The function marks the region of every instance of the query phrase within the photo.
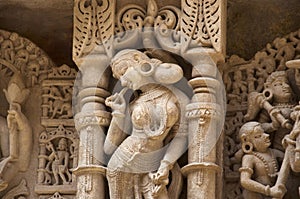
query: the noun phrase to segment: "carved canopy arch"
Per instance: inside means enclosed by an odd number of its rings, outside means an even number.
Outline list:
[[[35,44],[29,40],[21,36],[16,33],[3,30],[0,30],[0,89],[1,91],[6,88],[10,79],[15,72],[20,72],[22,75],[26,84],[26,87],[32,87],[36,84],[39,84],[43,79],[47,78],[48,73],[51,68],[55,66],[53,62],[44,51]],[[0,99],[1,103],[0,107],[0,114],[5,116],[7,109],[8,105],[5,98],[4,94],[0,91]]]

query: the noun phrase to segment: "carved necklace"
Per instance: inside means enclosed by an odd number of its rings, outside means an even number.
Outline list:
[[[267,160],[259,153],[255,152],[252,152],[254,156],[261,160],[263,163],[266,171],[269,177],[274,178],[272,177],[276,177],[278,171],[277,162],[275,158],[274,157],[273,152],[269,149],[270,154],[271,152],[272,161],[272,165],[274,169],[274,173],[271,174],[270,171],[269,165]]]
[[[150,101],[159,97],[167,93],[168,91],[167,89],[162,86],[158,86],[158,87],[151,89],[141,94],[139,97],[136,101],[139,102],[143,102]]]

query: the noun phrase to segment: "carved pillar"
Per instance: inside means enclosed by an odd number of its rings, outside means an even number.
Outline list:
[[[194,90],[194,95],[191,102],[187,107],[187,116],[189,120],[189,140],[188,163],[182,170],[188,179],[188,198],[199,199],[213,199],[222,197],[222,184],[218,183],[222,180],[221,168],[222,160],[217,160],[217,151],[223,148],[223,144],[216,146],[220,137],[223,125],[225,108],[223,105],[223,100],[224,94],[222,88],[222,81],[218,76],[218,71],[216,64],[224,61],[225,47],[225,29],[226,19],[225,12],[226,4],[224,0],[210,1],[190,1],[182,0],[182,5],[181,32],[182,30],[181,42],[182,46],[181,51],[182,56],[194,66],[192,74],[192,78],[189,82]]]
[[[80,110],[75,117],[75,124],[80,136],[78,167],[75,169],[74,173],[77,177],[77,198],[105,198],[104,183],[105,168],[102,166],[105,161],[103,149],[103,145],[105,137],[104,131],[104,127],[110,124],[110,114],[105,111],[104,100],[109,94],[106,90],[108,86],[110,74],[106,74],[106,69],[109,65],[112,52],[112,48],[109,41],[113,38],[112,35],[114,30],[114,26],[109,26],[110,22],[114,20],[115,1],[79,0],[74,0],[74,27],[73,50],[73,59],[79,68],[81,76],[77,81],[79,88],[79,92],[77,96],[77,104]]]
[[[104,192],[104,181],[105,169],[102,165],[105,161],[103,150],[103,145],[105,137],[104,130],[104,126],[108,126],[110,115],[106,112],[103,104],[105,97],[110,94],[101,87],[106,87],[106,85],[99,83],[99,77],[103,75],[99,69],[107,66],[107,60],[97,58],[97,59],[86,60],[84,64],[80,65],[80,69],[82,73],[82,82],[79,94],[79,102],[81,106],[80,113],[76,114],[75,119],[76,128],[80,134],[79,155],[79,162],[78,166],[73,173],[77,176],[77,198],[105,198]],[[107,78],[104,82],[108,82]]]

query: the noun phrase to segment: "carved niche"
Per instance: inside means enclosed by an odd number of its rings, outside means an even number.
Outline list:
[[[0,30],[0,90],[6,89],[7,93],[0,92],[0,115],[6,117],[7,111],[14,107],[13,98],[19,95],[24,98],[28,96],[28,100],[20,108],[29,121],[32,128],[32,134],[33,141],[29,143],[30,147],[38,151],[33,150],[29,155],[32,158],[28,165],[19,165],[16,160],[9,164],[9,168],[13,169],[16,175],[14,179],[10,178],[7,189],[0,193],[0,198],[17,198],[21,199],[30,198],[74,198],[76,191],[76,180],[71,170],[77,166],[78,160],[78,135],[74,127],[72,108],[73,83],[77,74],[76,70],[64,65],[57,67],[43,51],[29,40],[20,36],[16,33],[11,33],[6,31]],[[15,75],[19,75],[24,82],[23,86]],[[13,150],[11,154],[14,158],[18,151]],[[6,174],[13,172],[5,172],[3,180],[7,181]],[[28,155],[19,157],[22,159],[27,159]],[[26,147],[27,144],[20,143],[22,147]],[[19,166],[23,173],[18,173]],[[13,149],[19,147],[14,145]],[[31,93],[29,96],[27,90]],[[3,126],[1,123],[1,132]],[[16,169],[14,165],[18,165]]]
[[[39,106],[31,107],[30,102],[37,95],[39,86],[42,80],[46,79],[50,68],[55,65],[48,56],[37,46],[27,39],[20,36],[16,33],[0,30],[0,108],[0,115],[7,119],[1,124],[1,149],[2,153],[1,168],[1,191],[0,196],[3,198],[26,198],[30,193],[27,187],[33,187],[34,183],[28,179],[29,168],[35,167],[32,163],[33,157],[32,157],[34,145],[32,141],[40,124],[35,121]],[[9,127],[8,128],[9,135],[7,141],[5,138],[5,126]],[[8,144],[10,145],[6,152],[5,149]],[[5,89],[4,93],[1,91]],[[34,99],[38,102],[40,100]],[[12,114],[16,114],[14,117]]]
[[[75,177],[72,173],[72,169],[76,168],[78,163],[78,151],[79,139],[78,134],[74,127],[73,114],[72,99],[74,87],[74,81],[77,74],[76,70],[66,65],[61,65],[63,66],[53,68],[48,74],[48,78],[42,81],[42,99],[41,112],[42,110],[41,124],[45,127],[45,131],[42,132],[39,137],[39,147],[37,184],[35,187],[35,192],[39,194],[41,198],[64,198],[60,194],[76,194],[76,181]]]
[[[300,58],[300,29],[282,38],[276,38],[272,43],[268,43],[264,49],[256,53],[253,59],[249,60],[245,60],[235,55],[231,56],[223,66],[223,80],[226,88],[227,96],[227,112],[225,124],[224,157],[225,191],[225,198],[242,198],[242,189],[239,182],[240,174],[239,169],[241,166],[241,161],[243,154],[241,151],[242,145],[240,142],[239,133],[241,126],[246,123],[247,119],[246,115],[249,104],[248,100],[251,99],[249,94],[254,92],[263,93],[264,89],[264,85],[268,77],[275,71],[287,71],[289,81],[291,86],[295,93],[295,97],[299,96],[299,90],[297,90],[297,79],[292,78],[293,75],[286,65],[287,61]],[[271,146],[275,145],[274,141]],[[254,111],[255,107],[252,108]]]

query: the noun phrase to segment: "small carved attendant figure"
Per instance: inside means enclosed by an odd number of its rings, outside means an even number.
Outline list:
[[[273,186],[275,183],[275,177],[278,171],[277,158],[283,158],[283,153],[278,150],[268,148],[271,144],[268,133],[267,135],[264,131],[260,123],[256,122],[249,122],[244,124],[240,130],[240,140],[241,138],[243,152],[245,153],[242,160],[242,167],[240,168],[241,178],[240,176],[241,184],[244,188],[243,195],[245,199],[258,199],[265,198],[268,196],[280,198],[285,194],[285,188],[283,185]]]
[[[59,176],[62,180],[64,185],[65,184],[69,184],[69,182],[71,179],[71,175],[68,169],[69,157],[69,153],[67,150],[67,142],[66,138],[61,138],[59,141],[57,149],[57,151],[54,150],[52,143],[49,143],[48,147],[52,150],[52,152],[49,156],[49,161],[52,162],[52,170],[54,177],[55,181],[54,185],[58,185],[59,183]],[[68,181],[66,178],[65,173],[68,177]]]
[[[181,79],[183,74],[182,70],[177,64],[165,63],[156,59],[150,58],[145,54],[136,50],[125,50],[118,53],[114,58],[111,65],[114,77],[120,79],[122,86],[127,87],[120,92],[106,99],[106,105],[112,107],[112,120],[108,132],[104,147],[106,154],[112,155],[109,161],[107,171],[110,193],[110,197],[115,199],[132,198],[140,198],[150,199],[157,198],[161,199],[174,198],[179,196],[169,196],[166,186],[169,182],[168,176],[176,161],[183,153],[186,148],[187,141],[186,130],[186,124],[183,110],[188,101],[187,97],[177,89],[165,85],[175,83]],[[123,96],[124,92],[128,88],[142,92],[130,103],[131,121],[127,124],[124,122],[130,117],[125,117],[127,107]],[[126,132],[126,131],[131,122],[132,126],[132,132]],[[177,179],[176,175],[172,172],[172,182]]]
[[[257,119],[262,125],[266,132],[270,133],[272,132],[273,136],[272,141],[273,147],[279,150],[284,151],[281,142],[285,135],[289,134],[292,128],[293,121],[291,120],[290,116],[296,103],[293,100],[293,92],[288,82],[287,75],[285,71],[275,71],[268,77],[264,86],[265,86],[263,93],[252,92],[249,96],[249,103],[248,112],[245,117],[247,121]],[[258,118],[256,116],[262,108]]]

